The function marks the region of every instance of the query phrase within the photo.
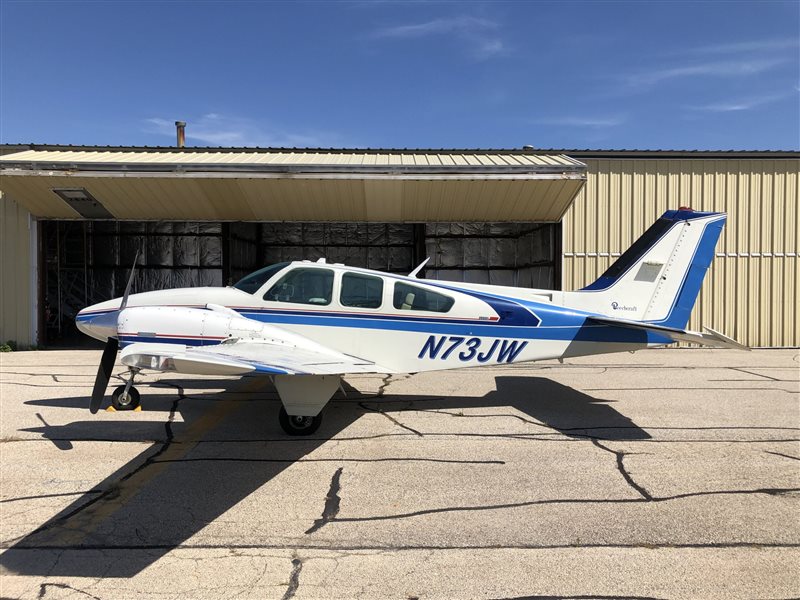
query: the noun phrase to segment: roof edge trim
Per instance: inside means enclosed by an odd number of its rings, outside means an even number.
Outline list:
[[[515,148],[338,148],[286,147],[231,147],[193,146],[179,147],[171,146],[79,145],[26,143],[28,144],[0,144],[0,156],[25,151],[48,151],[131,152],[154,153],[174,152],[179,153],[248,153],[261,154],[290,152],[301,154],[403,154],[411,155],[428,154],[476,154],[531,155],[565,155],[575,158],[758,158],[800,158],[800,149],[785,150],[732,150],[638,149],[594,149],[538,148],[531,149]]]

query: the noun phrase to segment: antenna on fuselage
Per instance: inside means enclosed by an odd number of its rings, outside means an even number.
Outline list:
[[[424,267],[428,262],[430,259],[430,257],[427,257],[423,262],[419,264],[416,268],[409,273],[408,277],[415,278],[416,278],[418,274]]]

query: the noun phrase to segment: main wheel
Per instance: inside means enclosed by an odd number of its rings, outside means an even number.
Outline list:
[[[140,394],[136,388],[132,386],[125,392],[126,385],[121,385],[114,390],[111,399],[112,406],[118,411],[135,410],[140,404]]]
[[[279,414],[279,423],[286,434],[293,436],[305,436],[310,435],[317,431],[322,421],[322,417],[321,413],[314,417],[308,416],[290,416],[282,405]]]

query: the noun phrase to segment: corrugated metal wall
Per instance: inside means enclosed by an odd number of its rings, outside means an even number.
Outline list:
[[[692,315],[689,327],[697,331],[706,326],[725,333],[750,346],[800,346],[800,321],[798,317],[800,266],[798,255],[798,231],[800,227],[800,160],[792,159],[708,159],[582,159],[589,167],[587,183],[565,215],[563,222],[563,289],[577,289],[594,280],[665,210],[681,206],[728,213],[728,221],[717,249],[717,254]]]
[[[33,287],[34,278],[32,274],[36,266],[32,257],[32,244],[35,240],[36,223],[24,209],[0,193],[0,345],[10,340],[22,346],[36,345],[36,335],[34,319],[35,291]]]

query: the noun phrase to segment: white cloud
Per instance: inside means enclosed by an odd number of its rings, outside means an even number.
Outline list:
[[[480,41],[477,46],[473,48],[473,53],[477,58],[484,59],[504,53],[507,49],[502,41],[498,39],[493,39],[489,40]]]
[[[218,113],[208,113],[196,119],[187,120],[186,135],[187,142],[203,145],[219,146],[298,147],[317,147],[338,145],[341,141],[338,136],[330,132],[308,132],[296,133],[281,131],[264,125],[252,119],[228,116]],[[175,138],[175,128],[174,121],[155,117],[145,119],[145,132]]]
[[[699,53],[718,54],[737,53],[754,52],[752,53],[769,52],[800,47],[800,38],[775,38],[777,39],[757,40],[723,43],[697,47],[689,50],[690,53]]]
[[[729,100],[701,105],[687,106],[689,110],[708,112],[733,112],[750,110],[754,108],[780,100],[792,94],[775,94],[756,96],[752,96],[733,100]]]
[[[767,71],[787,62],[784,58],[765,58],[763,59],[750,59],[696,63],[687,65],[642,71],[625,76],[624,81],[630,88],[648,88],[669,80],[684,78],[709,76],[716,77],[745,77]]]
[[[567,116],[547,118],[541,118],[530,121],[534,124],[573,127],[598,128],[596,129],[614,127],[624,124],[626,120],[623,116],[618,115],[616,116],[595,117],[587,116]]]
[[[406,24],[383,28],[373,31],[368,38],[379,40],[406,40],[434,36],[451,36],[456,37],[467,43],[467,51],[474,57],[482,60],[505,53],[508,49],[498,33],[500,28],[498,23],[490,20],[471,16],[462,15],[452,17],[440,18],[420,23]]]
[[[458,16],[454,17],[436,19],[422,23],[402,25],[380,29],[372,33],[371,38],[410,38],[453,33],[467,33],[472,34],[476,32],[498,29],[498,24],[490,20],[467,16]]]

